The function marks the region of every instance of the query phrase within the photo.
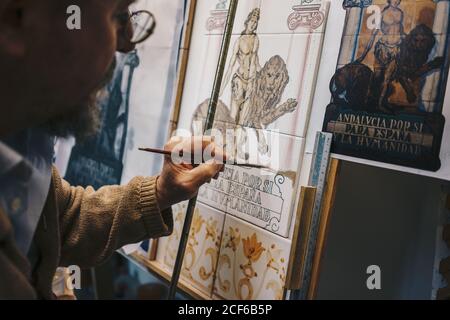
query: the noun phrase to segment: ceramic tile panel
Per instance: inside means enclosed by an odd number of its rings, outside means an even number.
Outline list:
[[[275,32],[261,32],[257,27],[254,34],[242,34],[242,30],[233,35],[220,96],[222,114],[217,115],[216,120],[228,121],[242,125],[260,127],[270,130],[278,130],[282,133],[301,137],[305,137],[315,86],[316,76],[321,54],[324,29],[314,33],[296,32],[289,31],[283,34]],[[220,52],[222,38],[220,34],[199,34],[204,25],[196,19],[194,35],[179,121],[179,129],[191,129],[192,115],[206,114],[206,110],[211,93]],[[262,1],[240,1],[234,28],[245,28],[245,19],[238,18],[243,12],[252,13],[252,6],[257,8],[266,6],[268,11],[274,12],[273,7],[283,7],[273,1],[266,0]],[[260,12],[261,20],[256,21],[256,27],[267,25],[272,26],[274,18],[272,14],[263,20],[264,12]],[[206,10],[207,6],[201,5],[199,10]],[[313,0],[310,4],[315,5],[320,2]],[[296,1],[290,1],[290,9]],[[204,17],[203,11],[198,16]]]
[[[450,31],[449,27],[450,11],[450,2],[426,0],[417,1],[361,0],[345,0],[343,8],[346,13],[342,42],[336,71],[330,80],[330,91],[332,98],[326,109],[323,125],[323,130],[334,133],[332,152],[359,162],[437,177],[448,176],[448,153],[445,132],[448,128],[447,96],[448,80]]]
[[[285,283],[290,250],[290,241],[263,230],[239,219],[226,215],[224,231],[214,287],[214,298],[230,300],[281,300],[283,296],[283,290]]]
[[[254,57],[255,61],[254,67],[249,69],[243,69],[237,57],[241,55],[234,50],[230,51],[222,86],[216,120],[219,121],[276,131],[285,134],[301,137],[305,137],[308,124],[311,106],[315,91],[315,84],[323,38],[323,34],[309,34],[289,35],[263,35],[258,37],[259,45]],[[194,118],[206,118],[214,75],[210,70],[215,68],[220,49],[220,41],[215,39],[216,43],[211,39],[207,56],[203,60],[203,77],[198,75],[196,79],[197,85],[188,87],[192,91],[185,94],[190,104],[183,108],[180,118],[180,127],[187,129],[191,127],[190,121]],[[238,45],[241,40],[238,36],[232,36],[233,46]],[[197,108],[193,109],[194,102],[200,102]],[[245,76],[253,80],[246,81]]]
[[[236,153],[239,163],[263,164],[269,169],[260,169],[235,166],[226,166],[225,172],[220,175],[218,180],[214,180],[200,189],[198,200],[222,211],[241,218],[260,227],[284,237],[288,238],[298,185],[298,175],[302,162],[304,146],[304,139],[278,134],[268,131],[256,131],[248,127],[245,132],[236,134],[236,138],[245,140],[237,144]],[[250,159],[244,159],[245,155],[250,155]]]
[[[194,215],[183,264],[181,278],[189,284],[206,295],[210,296],[212,292],[213,281],[215,273],[219,251],[224,221],[224,214],[208,206],[198,203]],[[158,248],[157,261],[171,274],[173,271],[187,207],[187,202],[182,203],[173,207],[175,224],[173,234],[167,238],[160,240]]]

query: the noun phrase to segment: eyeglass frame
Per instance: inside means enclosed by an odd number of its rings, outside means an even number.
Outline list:
[[[130,11],[128,20],[131,25],[133,25],[132,18],[138,14],[143,13],[145,13],[149,15],[149,16],[152,20],[151,26],[150,27],[146,29],[147,35],[140,40],[138,41],[132,41],[130,38],[130,43],[134,44],[135,45],[145,42],[151,36],[152,36],[157,25],[155,16],[149,11],[147,10],[140,10],[132,12]],[[133,30],[133,36],[135,31],[136,30]]]

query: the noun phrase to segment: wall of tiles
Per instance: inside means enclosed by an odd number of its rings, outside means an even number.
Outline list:
[[[200,191],[182,272],[182,279],[213,299],[282,299],[283,295],[291,243],[290,237],[300,182],[306,136],[330,2],[319,0],[249,0],[239,2],[214,128],[224,136],[222,142],[236,159],[242,162],[265,165],[267,169],[254,169],[229,165],[218,179],[204,186]],[[178,126],[185,133],[202,134],[219,55],[229,1],[198,0],[189,60]],[[174,206],[175,231],[170,237],[159,240],[157,261],[167,272],[172,273],[187,204]]]

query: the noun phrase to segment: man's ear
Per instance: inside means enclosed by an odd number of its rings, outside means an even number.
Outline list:
[[[25,55],[25,37],[23,25],[23,16],[24,4],[23,0],[0,0],[0,51],[8,55],[19,57]]]

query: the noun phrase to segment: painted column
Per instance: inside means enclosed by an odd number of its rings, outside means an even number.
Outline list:
[[[358,34],[360,30],[363,17],[363,6],[353,0],[353,5],[348,2],[345,4],[347,12],[345,26],[342,40],[341,49],[338,62],[338,68],[343,66],[354,61],[357,57],[354,57],[354,48],[356,48],[358,41]]]
[[[215,8],[215,10],[211,11],[211,15],[208,19],[206,25],[207,31],[211,32],[215,30],[219,30],[223,32],[227,18],[228,12],[228,0],[218,0],[218,2]]]

